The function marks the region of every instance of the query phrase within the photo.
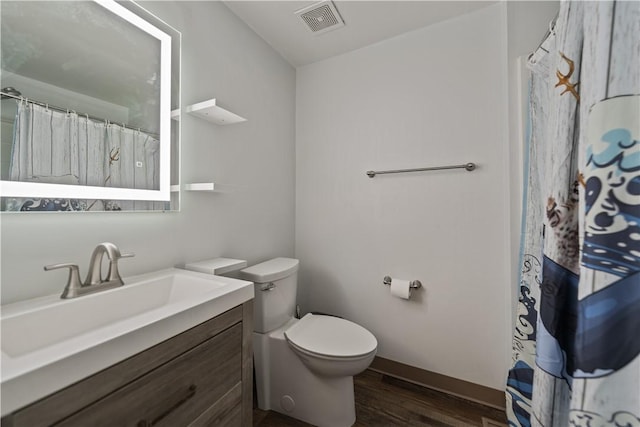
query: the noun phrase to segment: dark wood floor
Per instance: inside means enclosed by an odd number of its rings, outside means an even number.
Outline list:
[[[493,426],[506,424],[505,412],[419,386],[368,370],[354,377],[356,409],[356,427],[427,426],[440,427],[463,426]],[[254,409],[254,427],[308,427],[308,424],[275,412]]]

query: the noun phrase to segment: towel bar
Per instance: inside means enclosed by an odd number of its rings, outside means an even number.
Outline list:
[[[476,164],[470,162],[465,164],[459,165],[444,166],[436,167],[419,168],[405,169],[389,170],[379,171],[375,171],[371,170],[366,172],[367,176],[371,178],[375,177],[378,174],[382,174],[403,173],[408,172],[429,171],[451,169],[465,169],[470,172],[476,169]]]

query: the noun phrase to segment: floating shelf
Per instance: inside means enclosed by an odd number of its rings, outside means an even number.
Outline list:
[[[181,109],[179,108],[171,111],[171,119],[173,120],[180,121],[181,117]]]
[[[202,183],[195,183],[185,184],[183,188],[186,191],[192,191],[207,192],[212,193],[229,192],[234,190],[234,186],[227,184],[221,184],[210,182],[206,182]]]
[[[170,185],[170,192],[179,192],[180,189],[180,185]]]
[[[216,187],[215,183],[209,182],[211,183],[197,183],[185,184],[184,186],[184,190],[187,191],[197,191],[212,192],[216,191]]]
[[[216,98],[194,104],[186,107],[185,111],[196,116],[219,125],[225,125],[243,122],[248,120],[216,105]]]

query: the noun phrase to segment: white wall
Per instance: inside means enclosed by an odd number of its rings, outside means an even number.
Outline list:
[[[317,310],[337,313],[367,326],[379,339],[379,356],[502,390],[509,361],[513,310],[517,287],[521,194],[521,142],[518,124],[519,104],[516,60],[534,50],[558,9],[558,1],[525,1],[504,3],[297,70],[296,191],[296,256],[301,259],[301,301],[305,311]],[[363,171],[464,163],[471,160],[481,165],[476,172],[452,171],[367,178]],[[385,274],[407,279],[420,279],[426,287],[410,301],[394,300],[380,281]]]
[[[182,182],[212,181],[235,185],[235,192],[221,194],[183,193],[180,213],[85,213],[63,214],[1,214],[1,282],[3,303],[62,291],[66,280],[65,271],[44,272],[42,267],[47,264],[62,262],[77,262],[85,275],[92,248],[102,241],[114,242],[124,251],[137,253],[135,258],[122,260],[120,266],[124,276],[170,267],[183,262],[218,256],[239,257],[255,263],[275,256],[292,256],[294,248],[294,164],[295,70],[220,2],[142,2],[142,5],[182,32],[182,100],[185,105],[215,97],[231,110],[247,118],[248,122],[234,126],[220,127],[188,115],[182,117]]]
[[[508,318],[509,175],[508,169],[506,4],[499,4],[297,70],[296,100],[296,255],[301,261],[301,300],[303,311],[319,310],[338,314],[364,325],[379,339],[379,356],[501,390],[507,369],[510,328]],[[366,177],[367,169],[390,169],[458,164],[475,161],[479,168],[471,173],[460,170]],[[384,276],[421,280],[424,286],[410,302],[392,297],[382,282]]]

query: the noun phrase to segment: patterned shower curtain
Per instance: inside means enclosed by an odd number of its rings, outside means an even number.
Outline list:
[[[554,34],[530,60],[530,129],[522,243],[518,310],[513,342],[513,362],[507,385],[507,412],[510,426],[640,426],[640,1],[562,1]]]
[[[105,186],[122,188],[159,189],[159,141],[149,134],[114,124],[99,122],[73,112],[60,112],[21,99],[18,103],[15,123],[11,162],[9,172],[11,180],[73,185]],[[11,199],[6,205],[8,210],[165,210],[165,202],[137,201],[115,201],[28,199]]]

